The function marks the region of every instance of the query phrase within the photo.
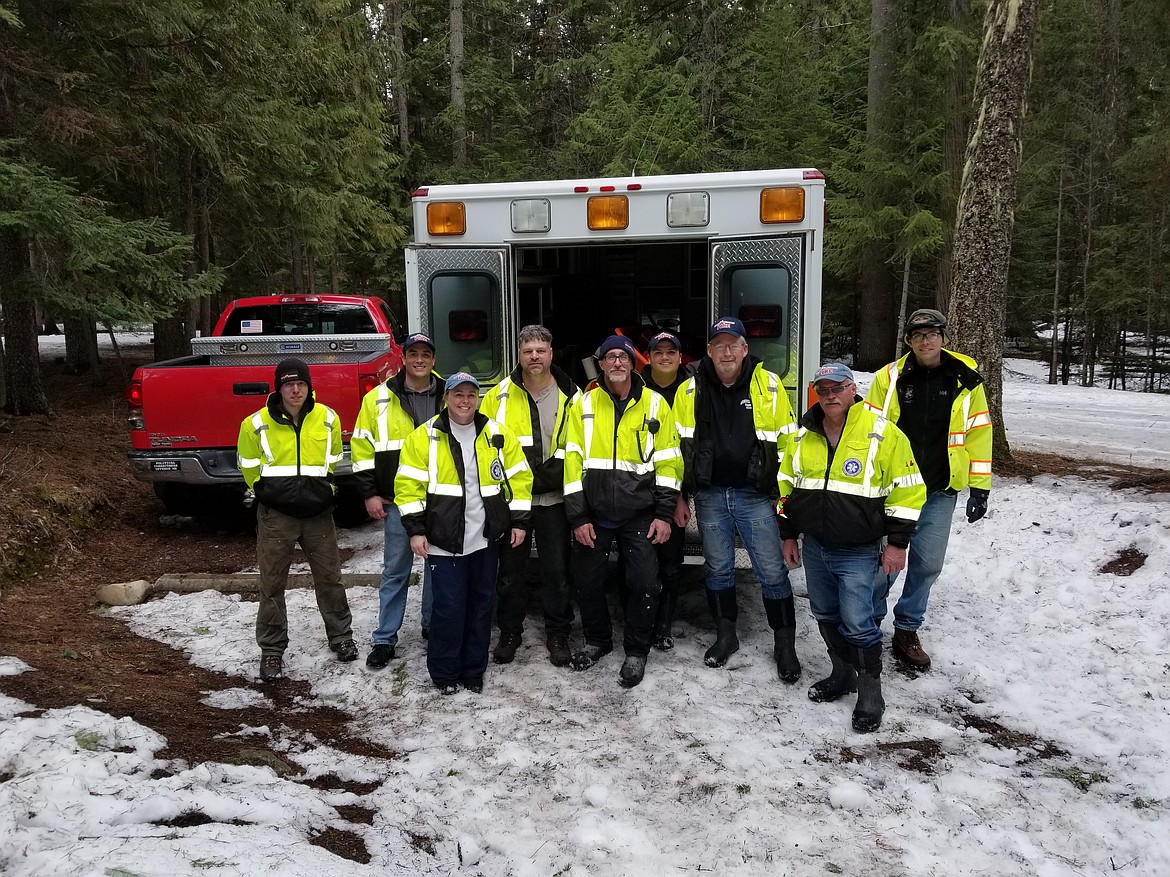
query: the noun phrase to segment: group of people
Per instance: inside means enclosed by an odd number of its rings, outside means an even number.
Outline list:
[[[549,662],[558,667],[588,670],[613,649],[613,630],[606,596],[607,560],[616,542],[624,575],[621,686],[640,684],[651,649],[670,651],[687,523],[693,507],[702,542],[707,600],[716,630],[703,662],[721,668],[739,648],[735,564],[736,536],[750,558],[774,641],[773,656],[779,680],[792,685],[803,673],[795,646],[797,622],[788,569],[803,562],[810,607],[829,652],[832,673],[811,686],[808,697],[821,703],[858,692],[852,727],[863,733],[881,725],[882,623],[892,582],[905,567],[906,579],[894,612],[893,655],[923,671],[931,662],[918,637],[931,587],[942,570],[957,494],[968,489],[967,520],[985,515],[991,479],[991,425],[981,378],[972,359],[943,347],[947,320],[935,309],[912,313],[904,335],[911,352],[880,370],[863,401],[848,366],[829,362],[812,379],[818,400],[797,421],[780,378],[750,352],[747,331],[736,317],[719,318],[710,328],[706,356],[685,370],[678,335],[663,331],[649,340],[649,364],[640,372],[631,339],[613,334],[598,347],[599,378],[583,391],[553,361],[552,335],[541,325],[520,329],[516,370],[481,397],[478,379],[462,371],[444,379],[435,372],[435,344],[422,332],[405,339],[403,370],[365,395],[351,440],[351,460],[371,517],[384,521],[384,559],[377,624],[366,664],[377,671],[395,657],[414,557],[424,558],[422,621],[429,675],[440,692],[481,691],[489,659],[493,605],[499,634],[491,659],[510,664],[523,640],[534,539]],[[288,639],[283,587],[297,540],[310,564],[330,646],[342,661],[357,660],[331,516],[333,466],[342,454],[337,414],[313,398],[309,368],[298,360],[285,360],[276,369],[276,392],[240,426],[239,457],[246,483],[259,502],[257,531],[261,586],[257,625],[261,680],[278,679]],[[574,589],[580,613],[584,645],[571,647]]]

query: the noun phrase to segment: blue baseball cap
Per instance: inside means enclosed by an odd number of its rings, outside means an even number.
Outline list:
[[[424,344],[430,349],[432,353],[436,352],[435,345],[427,334],[419,332],[408,335],[401,345],[402,352],[417,344]]]
[[[746,338],[746,331],[743,324],[739,319],[732,317],[722,317],[713,324],[709,332],[709,341],[713,339],[720,334],[728,334],[742,338]]]
[[[627,338],[623,336],[614,334],[609,336],[602,344],[598,351],[598,358],[603,358],[608,353],[612,351],[620,351],[626,353],[632,360],[635,356],[635,349],[631,341]]]
[[[474,385],[478,392],[480,386],[476,377],[466,372],[455,372],[446,379],[443,392],[447,392],[462,384],[467,383]]]
[[[835,383],[854,382],[855,380],[853,373],[850,368],[843,363],[839,362],[833,362],[822,365],[816,372],[812,380],[814,385],[823,381]]]
[[[670,343],[677,349],[681,351],[681,342],[677,335],[668,331],[662,331],[651,338],[648,345],[648,350],[652,350],[660,343],[665,341]]]

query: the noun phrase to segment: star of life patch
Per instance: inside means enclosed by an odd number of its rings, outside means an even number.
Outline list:
[[[498,459],[491,462],[490,473],[492,480],[499,481],[503,479],[504,471],[501,463]]]
[[[861,473],[862,467],[861,461],[856,458],[847,458],[842,465],[842,470],[844,474],[850,477],[854,477]]]

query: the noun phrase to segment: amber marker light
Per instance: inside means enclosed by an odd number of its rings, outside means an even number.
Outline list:
[[[760,201],[760,221],[765,224],[799,222],[803,220],[805,215],[805,193],[803,187],[778,187],[761,190]]]
[[[629,228],[629,204],[627,196],[623,195],[590,196],[587,206],[587,214],[588,228],[592,230],[617,230]]]
[[[466,219],[464,202],[456,201],[429,202],[426,213],[428,234],[435,236],[442,236],[463,235],[466,230]]]

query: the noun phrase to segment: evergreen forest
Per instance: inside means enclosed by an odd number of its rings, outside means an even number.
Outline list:
[[[973,100],[988,5],[1038,8],[1017,165],[1009,261],[1003,298],[988,294],[1001,316],[1007,346],[1052,362],[1051,380],[1170,393],[1170,5],[1163,0],[640,0],[393,0],[380,4],[337,0],[0,0],[0,307],[3,311],[5,403],[13,414],[39,410],[35,334],[46,322],[65,327],[69,367],[84,374],[96,359],[95,333],[109,326],[153,322],[158,358],[182,354],[197,329],[206,333],[227,298],[277,291],[333,291],[384,296],[403,314],[403,247],[410,237],[410,192],[431,183],[614,176],[812,166],[827,176],[830,219],[825,258],[824,352],[871,370],[894,356],[901,307],[948,307],[953,282],[955,229],[968,140],[979,119]]]

